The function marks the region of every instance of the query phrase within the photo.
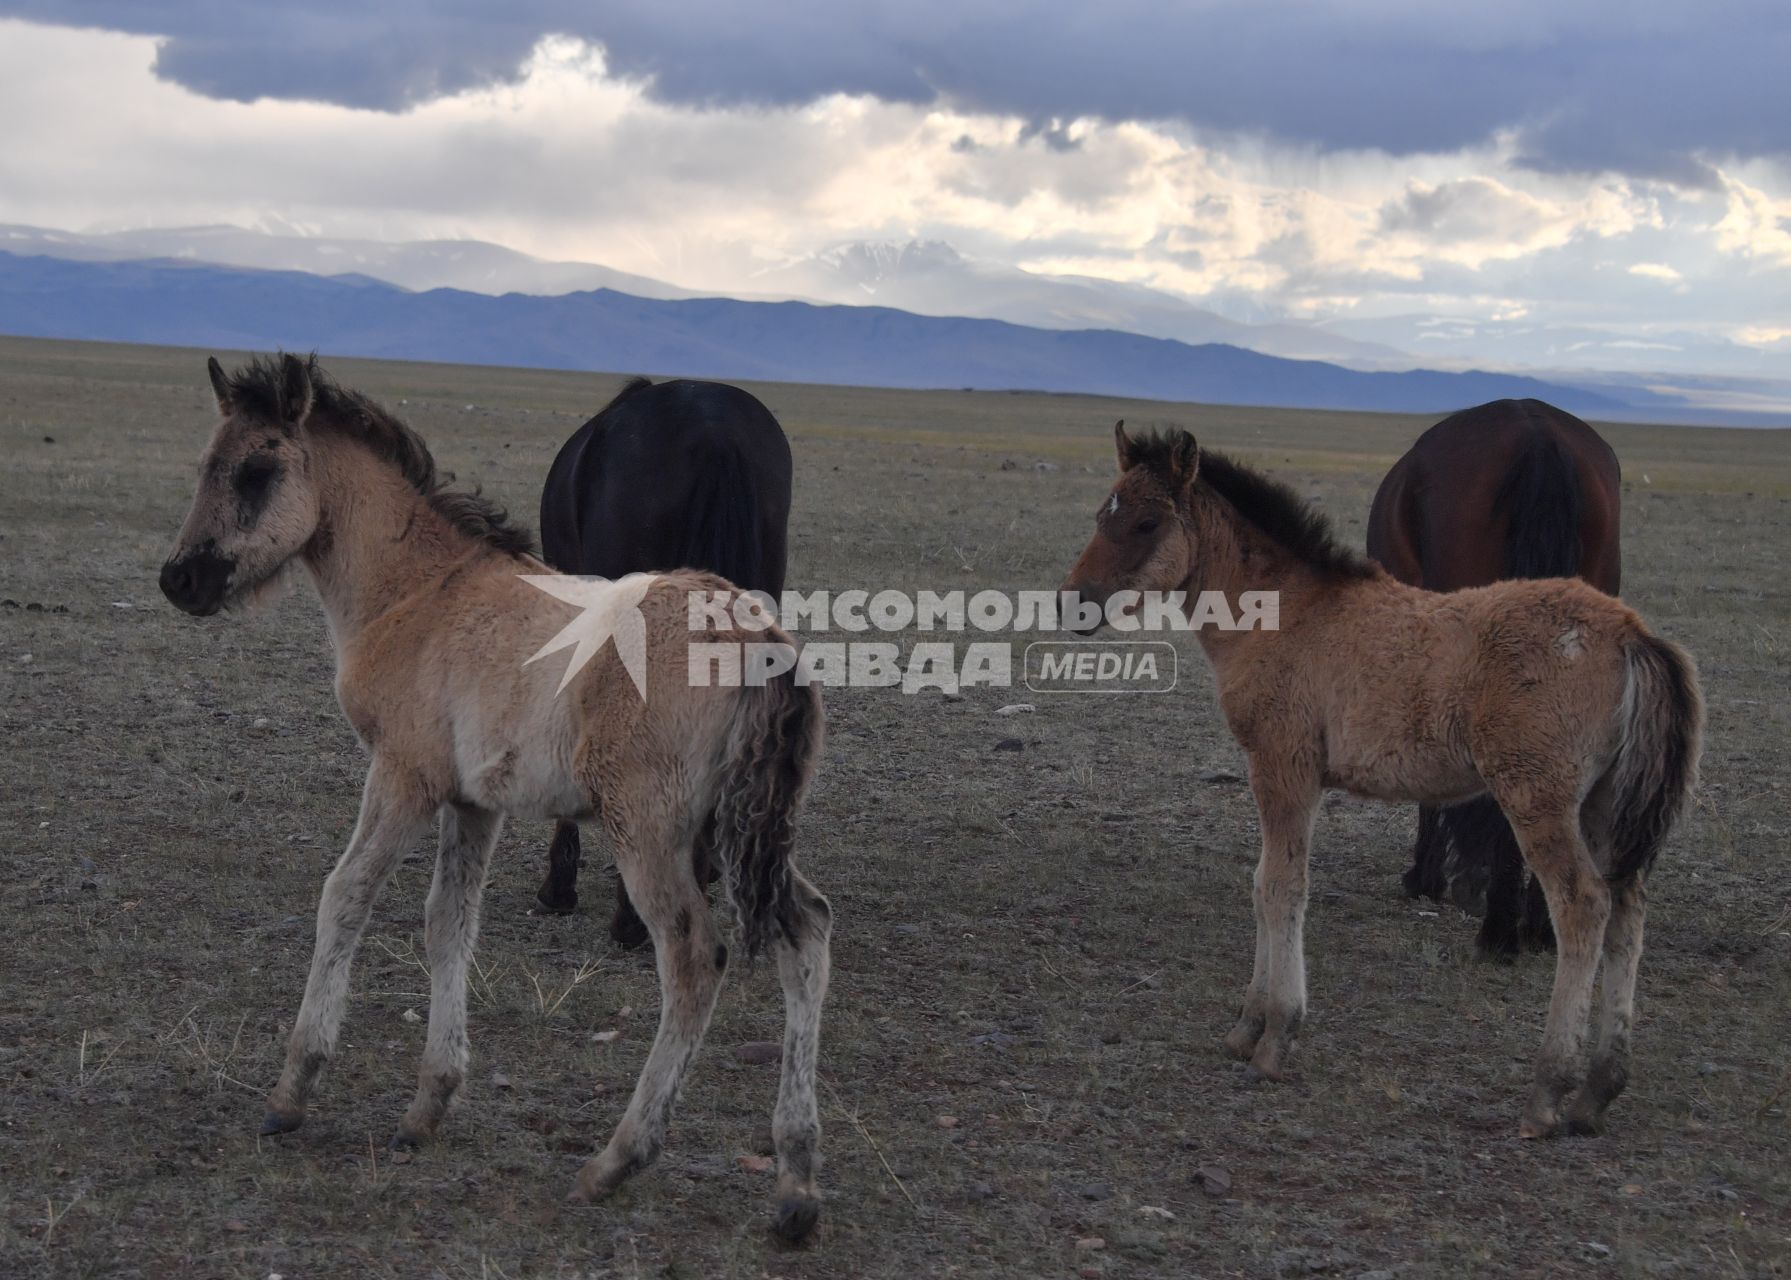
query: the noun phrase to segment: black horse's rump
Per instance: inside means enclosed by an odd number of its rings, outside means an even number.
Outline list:
[[[679,380],[657,383],[636,377],[565,443],[552,465],[541,496],[540,527],[544,559],[561,572],[617,578],[636,572],[691,568],[717,573],[742,588],[781,596],[786,568],[792,465],[788,442],[777,420],[758,399],[740,388],[714,382]],[[537,896],[543,909],[568,912],[575,905],[579,844],[576,826],[561,824],[550,849],[549,873]],[[612,934],[627,946],[645,942],[644,928],[620,887]],[[707,848],[697,849],[699,877],[713,874]]]
[[[1620,587],[1619,472],[1614,453],[1592,428],[1572,415],[1537,400],[1501,400],[1457,413],[1430,428],[1392,468],[1376,494],[1368,528],[1368,553],[1400,580],[1440,592],[1485,585],[1501,579],[1579,576],[1614,596]],[[1482,952],[1507,958],[1518,953],[1521,939],[1536,947],[1553,944],[1546,904],[1533,880],[1526,899],[1521,851],[1495,801],[1486,797],[1444,810],[1422,809],[1413,863],[1404,880],[1409,895],[1442,898],[1447,891],[1470,910],[1484,895],[1485,920],[1479,941]]]

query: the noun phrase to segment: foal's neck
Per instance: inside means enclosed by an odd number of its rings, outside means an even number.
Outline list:
[[[1325,586],[1320,573],[1241,516],[1228,501],[1209,495],[1200,495],[1190,514],[1191,535],[1194,541],[1193,570],[1185,588],[1191,610],[1196,606],[1200,592],[1215,591],[1223,595],[1234,614],[1239,613],[1239,598],[1246,592],[1273,592],[1278,596],[1279,627],[1284,628],[1307,609]],[[1197,632],[1204,651],[1217,670],[1244,647],[1260,641],[1266,633],[1258,630],[1225,630],[1208,624]]]
[[[449,524],[399,471],[356,443],[325,438],[313,441],[311,468],[321,507],[317,532],[302,554],[322,600],[334,644],[338,650],[381,614],[423,585],[438,579],[449,567],[479,550]]]

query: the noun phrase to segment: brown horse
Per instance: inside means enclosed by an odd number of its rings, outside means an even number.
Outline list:
[[[1262,852],[1255,880],[1256,956],[1240,1019],[1225,1043],[1263,1076],[1281,1077],[1306,1005],[1303,939],[1310,838],[1324,787],[1338,787],[1380,799],[1447,805],[1490,792],[1515,830],[1525,861],[1543,885],[1559,942],[1555,983],[1521,1136],[1595,1130],[1627,1080],[1635,980],[1642,947],[1645,875],[1695,783],[1704,711],[1693,665],[1680,648],[1651,634],[1633,611],[1578,580],[1514,581],[1443,595],[1407,586],[1333,539],[1327,525],[1288,489],[1220,455],[1202,453],[1188,432],[1134,440],[1116,427],[1120,477],[1098,510],[1094,536],[1068,575],[1064,590],[1125,613],[1117,592],[1278,593],[1277,629],[1199,631],[1227,723],[1245,752],[1262,829]],[[1602,1007],[1589,1071],[1579,1061],[1602,954]]]
[[[1454,414],[1428,429],[1387,474],[1375,496],[1367,530],[1367,553],[1402,582],[1436,591],[1453,591],[1509,578],[1581,577],[1611,596],[1620,593],[1620,468],[1611,447],[1585,422],[1544,402],[1530,399],[1496,401]],[[1522,940],[1539,949],[1554,945],[1540,884],[1532,878],[1526,899],[1521,853],[1495,802],[1485,797],[1448,809],[1421,806],[1412,864],[1403,881],[1409,896],[1443,897],[1452,877],[1465,884],[1485,876],[1485,920],[1477,942],[1482,954],[1501,959],[1516,958]]]
[[[369,399],[336,386],[310,361],[288,355],[226,376],[214,359],[208,368],[223,418],[203,456],[197,493],[160,582],[171,602],[200,617],[251,599],[290,566],[302,566],[318,587],[336,653],[338,700],[371,757],[358,824],[319,901],[315,953],[281,1078],[268,1099],[264,1135],[298,1128],[314,1082],[337,1046],[353,955],[377,895],[408,848],[439,824],[437,863],[426,907],[426,945],[432,986],[427,1040],[415,1095],[393,1141],[410,1145],[433,1136],[467,1073],[466,981],[489,858],[506,814],[535,819],[601,819],[613,841],[622,877],[653,937],[662,987],[661,1023],[631,1101],[607,1147],[580,1170],[573,1198],[596,1201],[659,1157],[671,1108],[711,1017],[729,955],[692,864],[699,838],[715,851],[749,951],[773,950],[787,1007],[782,1076],[772,1127],[780,1170],[775,1230],[791,1241],[805,1237],[818,1217],[816,1072],[821,1008],[829,978],[830,908],[792,863],[792,820],[821,750],[823,722],[818,690],[780,676],[756,687],[697,687],[690,677],[689,591],[727,590],[723,579],[683,572],[606,584],[538,576],[538,582],[572,584],[617,638],[586,665],[533,661],[561,645],[569,611],[523,577],[549,574],[521,532],[482,499],[441,489],[423,440]],[[782,636],[771,628],[705,637],[705,643]],[[632,634],[640,649],[633,668],[620,647]]]

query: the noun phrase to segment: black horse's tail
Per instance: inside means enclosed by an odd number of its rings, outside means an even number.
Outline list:
[[[743,689],[728,741],[720,789],[713,817],[713,838],[726,889],[738,917],[749,958],[780,937],[796,940],[804,929],[827,931],[827,903],[799,892],[791,877],[794,822],[804,791],[818,763],[826,733],[818,684],[799,685],[790,672]],[[793,642],[775,628],[768,634],[785,644]]]
[[[1580,478],[1574,460],[1553,437],[1539,434],[1533,438],[1508,474],[1498,493],[1497,506],[1508,518],[1505,576],[1509,578],[1546,578],[1578,576],[1583,553],[1580,531],[1582,507]]]
[[[771,591],[775,586],[767,565],[760,518],[760,502],[749,466],[724,467],[708,465],[694,483],[690,506],[692,518],[686,529],[681,565],[697,567],[718,575],[747,591]]]

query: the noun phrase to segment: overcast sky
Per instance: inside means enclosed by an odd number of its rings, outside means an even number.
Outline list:
[[[216,0],[0,0],[0,191],[0,220],[85,230],[216,222],[392,239],[469,235],[545,256],[594,261],[699,288],[748,289],[757,267],[855,239],[945,239],[966,253],[1040,270],[1153,283],[1231,311],[1307,318],[1423,312],[1706,331],[1761,345],[1791,339],[1791,9],[1781,1],[1698,4],[1531,0],[1472,7],[1419,0],[1223,0],[1170,4],[907,0],[900,4],[525,0],[482,6],[402,0],[289,0],[275,7]]]

